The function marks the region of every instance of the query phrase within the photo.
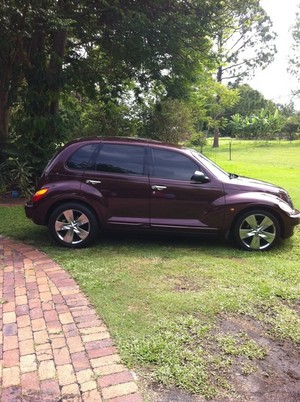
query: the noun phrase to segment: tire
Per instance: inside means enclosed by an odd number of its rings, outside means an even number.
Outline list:
[[[97,219],[95,215],[91,210],[91,209],[79,203],[71,203],[71,202],[59,206],[51,214],[48,225],[50,233],[55,242],[63,246],[71,248],[81,248],[85,247],[95,240],[98,233],[99,227]]]
[[[243,214],[236,223],[234,230],[235,238],[239,246],[246,250],[255,251],[265,251],[271,249],[278,239],[279,238],[280,230],[279,224],[277,218],[272,214],[263,210],[252,210]]]

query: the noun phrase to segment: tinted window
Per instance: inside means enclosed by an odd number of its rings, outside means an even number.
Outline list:
[[[90,160],[94,152],[98,146],[97,144],[90,144],[82,147],[74,152],[73,154],[69,159],[66,164],[68,168],[79,170],[85,170],[88,166]]]
[[[190,180],[195,171],[200,168],[190,159],[181,153],[170,151],[157,149],[153,149],[153,160],[154,164],[153,175],[155,177],[172,179],[177,180]]]
[[[144,147],[134,146],[129,145],[111,144],[103,144],[95,162],[95,170],[104,172],[119,173],[140,175],[144,175]]]

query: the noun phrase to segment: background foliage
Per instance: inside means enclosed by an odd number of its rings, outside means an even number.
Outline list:
[[[41,0],[2,0],[0,16],[0,161],[7,167],[12,163],[19,167],[19,175],[31,176],[31,181],[35,181],[48,159],[59,146],[74,137],[92,135],[142,136],[175,142],[189,141],[196,138],[204,144],[206,137],[213,135],[215,139],[213,145],[217,148],[220,135],[241,135],[248,138],[265,137],[272,138],[278,130],[290,138],[296,138],[299,118],[291,106],[276,105],[242,82],[245,77],[253,75],[256,69],[265,67],[272,61],[276,51],[271,21],[257,0],[236,0],[229,2],[221,0],[149,0],[141,2],[120,0]],[[297,47],[298,24],[294,26],[295,47]],[[237,115],[244,128],[237,126]],[[8,187],[12,180],[10,176],[4,186]],[[292,61],[297,67],[297,57]],[[21,166],[29,168],[26,172]]]

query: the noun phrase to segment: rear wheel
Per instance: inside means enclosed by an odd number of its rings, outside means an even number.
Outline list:
[[[236,223],[234,231],[237,243],[243,248],[247,250],[264,251],[270,249],[275,244],[279,237],[279,226],[278,221],[274,215],[268,212],[261,210],[252,210],[242,215]]]
[[[66,203],[56,208],[53,212],[50,217],[48,226],[51,234],[54,240],[61,245],[72,248],[79,248],[84,247],[91,243],[96,238],[98,231],[98,224],[97,219],[91,209],[78,203]]]

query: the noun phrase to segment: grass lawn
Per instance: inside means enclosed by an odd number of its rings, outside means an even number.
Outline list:
[[[26,241],[45,251],[74,277],[105,321],[115,339],[125,363],[137,370],[146,383],[154,382],[183,389],[190,393],[201,394],[208,398],[220,395],[224,397],[237,393],[230,379],[238,363],[243,377],[259,371],[259,365],[270,353],[268,346],[255,337],[242,325],[234,330],[223,324],[229,320],[255,322],[263,328],[265,337],[290,342],[295,345],[300,343],[299,297],[300,293],[300,229],[296,229],[295,236],[266,253],[247,252],[236,249],[223,240],[201,238],[115,235],[101,238],[89,249],[71,251],[51,244],[46,228],[36,226],[25,218],[22,207],[0,207],[0,233],[9,236]],[[229,161],[228,146],[229,140],[224,140],[216,151],[206,147],[204,153],[228,171],[269,181],[285,187],[290,193],[296,205],[300,209],[300,142],[265,143],[239,142],[232,143],[232,160]],[[152,396],[146,391],[145,401]]]

